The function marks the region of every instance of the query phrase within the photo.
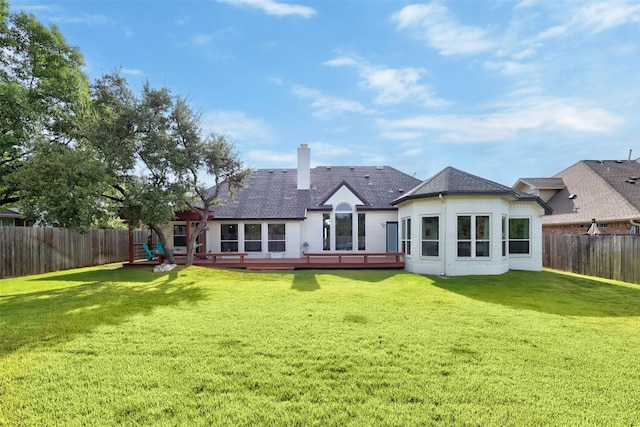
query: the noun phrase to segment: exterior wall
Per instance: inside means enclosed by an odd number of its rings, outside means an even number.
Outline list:
[[[386,222],[397,222],[397,215],[396,211],[360,211],[354,213],[354,220],[357,225],[357,214],[365,213],[365,250],[359,252],[377,253],[386,252]],[[331,252],[343,253],[346,251],[341,251],[335,250],[335,227],[331,227],[331,251],[323,251],[323,214],[330,214],[332,224],[335,223],[334,217],[332,212],[327,211],[325,212],[309,212],[306,219],[301,225],[301,239],[302,243],[307,242],[306,252],[312,253]],[[356,243],[357,239],[356,227],[354,227],[354,252],[358,252]]]
[[[538,190],[537,192],[537,196],[541,198],[544,202],[548,202],[559,190]]]
[[[221,252],[221,224],[238,224],[238,252],[245,252],[245,239],[244,224],[261,224],[262,250],[259,252],[249,252],[248,257],[261,258],[297,258],[301,256],[302,246],[300,233],[301,229],[300,221],[296,220],[255,220],[238,221],[234,220],[224,221],[208,221],[207,242],[208,252]],[[285,252],[268,252],[268,224],[282,224],[285,223]]]
[[[337,206],[342,203],[346,203],[352,206],[365,204],[356,196],[345,186],[343,185],[324,203],[327,205],[331,205],[335,208]]]
[[[590,222],[585,224],[564,224],[544,225],[542,226],[543,234],[586,234],[590,226]],[[603,234],[630,234],[632,224],[628,221],[621,221],[623,222],[603,223],[598,223],[600,232]]]
[[[530,218],[530,254],[509,254],[509,268],[517,270],[541,271],[543,263],[543,243],[541,218],[544,214],[544,209],[537,204],[532,202],[511,202],[509,206],[509,217],[514,218]]]
[[[544,212],[535,202],[514,202],[497,197],[466,197],[446,196],[442,199],[434,198],[413,200],[403,203],[399,208],[398,217],[401,222],[403,218],[411,217],[411,255],[405,256],[406,270],[413,272],[423,274],[455,276],[470,275],[502,274],[511,268],[537,271],[542,269],[542,237],[540,217]],[[457,219],[458,215],[486,215],[490,217],[490,257],[458,257],[457,248]],[[530,255],[522,255],[502,256],[502,217],[523,217],[530,218],[531,236]],[[421,221],[422,216],[439,216],[439,257],[421,256]]]

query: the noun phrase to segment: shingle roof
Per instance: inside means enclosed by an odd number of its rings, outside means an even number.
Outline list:
[[[3,208],[5,209],[0,209],[0,217],[9,218],[21,218],[22,216],[21,212],[17,209],[13,208]]]
[[[435,197],[439,195],[502,195],[513,198],[517,200],[530,200],[538,202],[546,211],[549,207],[539,198],[492,181],[468,173],[451,167],[447,167],[437,174],[423,182],[393,202],[395,204],[411,199],[420,198]]]
[[[520,178],[514,187],[520,182],[527,184],[532,190],[560,190],[566,187],[562,179],[563,178]]]
[[[344,184],[366,203],[357,209],[394,209],[390,203],[401,194],[419,184],[419,180],[388,166],[380,167],[370,166],[358,167],[332,166],[334,167],[319,166],[311,170],[311,188],[307,190],[297,190],[297,171],[293,169],[257,169],[247,180],[244,188],[237,190],[233,200],[223,191],[221,197],[223,205],[212,207],[215,219],[304,219],[306,210],[331,209],[323,203]]]
[[[636,185],[630,182],[636,181],[629,178],[640,178],[640,166],[637,161],[621,161],[609,160],[603,161],[583,160],[555,175],[554,178],[561,178],[567,187],[555,194],[548,202],[554,211],[553,215],[542,217],[543,224],[582,223],[589,223],[593,217],[600,221],[610,221],[634,219],[640,218],[640,179]],[[572,195],[576,195],[572,200],[568,197]]]

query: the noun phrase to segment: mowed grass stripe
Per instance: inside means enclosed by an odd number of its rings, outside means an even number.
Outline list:
[[[192,267],[161,275],[139,270],[84,269],[25,278],[0,280],[0,425],[518,425],[637,425],[640,405],[640,286],[555,273],[512,272],[498,277],[431,278],[398,271],[337,271],[249,272]]]

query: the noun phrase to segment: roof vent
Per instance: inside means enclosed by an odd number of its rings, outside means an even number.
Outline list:
[[[382,170],[385,168],[382,166],[376,166],[376,170]]]
[[[289,171],[285,169],[284,168],[283,173],[287,173]]]
[[[332,167],[331,166],[327,166],[326,168],[327,170],[331,170]]]
[[[404,189],[400,188],[398,191],[398,192],[403,193],[404,191]]]
[[[370,174],[369,176],[368,174],[364,176],[367,180],[368,179],[370,178]]]
[[[572,194],[568,196],[569,197],[567,198],[572,200],[576,198],[577,196],[576,194]]]
[[[624,181],[631,184],[636,184],[636,181],[631,179],[627,179],[627,180]]]
[[[275,171],[272,169],[268,171],[270,172],[268,173],[272,173]]]
[[[597,160],[597,163],[604,164],[604,161],[602,160]]]
[[[615,160],[616,163],[621,164],[624,162],[621,160]]]
[[[350,170],[354,170],[355,168],[356,167],[352,166],[351,165]]]

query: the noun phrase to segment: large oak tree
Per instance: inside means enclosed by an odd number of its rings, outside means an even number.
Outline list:
[[[0,206],[15,203],[22,197],[22,190],[14,175],[33,154],[36,150],[44,146],[46,150],[58,151],[76,139],[78,118],[87,106],[90,96],[88,79],[82,71],[83,58],[78,49],[68,45],[62,35],[55,26],[47,27],[38,22],[33,15],[22,13],[10,13],[7,0],[0,0]]]

